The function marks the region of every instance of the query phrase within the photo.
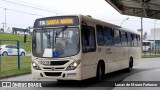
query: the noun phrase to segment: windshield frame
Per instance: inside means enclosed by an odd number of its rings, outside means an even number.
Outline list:
[[[56,57],[52,56],[53,57],[43,57],[43,55],[39,56],[38,53],[37,55],[35,49],[33,45],[37,45],[35,44],[36,42],[36,31],[41,31],[39,32],[43,33],[43,30],[49,30],[53,31],[52,45],[52,53],[55,46],[54,45],[55,41],[53,40],[55,40],[55,36],[54,31],[56,29],[62,29],[66,26],[63,27],[52,27],[40,28],[36,28],[33,30],[32,43],[32,53],[34,57],[45,58],[60,58],[71,57],[76,55],[80,53],[81,49],[80,46],[81,46],[80,35],[80,27],[78,26],[67,26],[67,28],[77,28],[77,29],[79,33],[79,42],[78,43],[79,45],[77,45],[79,49],[78,49],[77,53],[76,53],[72,55],[60,57],[61,56]]]

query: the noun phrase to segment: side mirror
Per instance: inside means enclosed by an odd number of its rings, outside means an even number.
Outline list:
[[[26,33],[24,36],[24,43],[26,43],[27,37]]]

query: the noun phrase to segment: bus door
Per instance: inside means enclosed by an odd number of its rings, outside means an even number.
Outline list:
[[[107,48],[106,49],[105,40],[105,35],[107,34],[103,34],[107,32],[104,31],[104,27],[100,25],[98,25],[96,26],[96,30],[97,44],[97,60],[104,60],[105,62],[109,62],[107,61],[111,60],[111,56],[109,52],[110,52],[111,49]]]
[[[82,54],[83,52],[82,57],[82,63],[83,61],[82,65],[83,63],[82,68],[83,66],[82,73],[82,77],[83,79],[91,77],[93,77],[94,74],[95,76],[95,71],[96,67],[95,67],[97,58],[96,51],[96,47],[95,36],[95,32],[94,27],[88,26],[82,26],[81,34],[82,36],[81,35],[82,39]]]

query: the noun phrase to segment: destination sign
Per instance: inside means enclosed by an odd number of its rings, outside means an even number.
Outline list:
[[[34,28],[41,27],[47,27],[60,26],[69,25],[73,26],[74,25],[78,25],[79,23],[78,17],[73,16],[75,17],[73,17],[69,16],[71,17],[64,16],[66,17],[62,16],[64,17],[60,16],[62,17],[52,17],[46,18],[38,19],[35,21]]]

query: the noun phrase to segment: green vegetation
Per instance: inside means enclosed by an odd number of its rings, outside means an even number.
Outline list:
[[[160,57],[160,53],[155,53],[143,52],[142,54],[142,58],[151,58]]]
[[[12,34],[6,34],[0,33],[0,40],[16,40],[23,41],[24,37],[24,35]],[[32,40],[31,36],[27,36],[27,41],[31,41]]]
[[[3,45],[3,44],[12,44],[12,45],[17,45],[17,43],[16,40],[19,40],[20,41],[20,48],[22,48],[25,49],[27,53],[31,53],[31,43],[32,43],[31,41],[32,41],[32,37],[31,36],[27,36],[27,42],[25,43],[23,42],[24,36],[23,35],[17,35],[17,34],[2,34],[2,33],[0,33],[0,40],[4,40],[4,41],[1,41],[1,45]],[[8,40],[15,40],[15,41],[8,41]],[[7,40],[5,41],[5,40]]]
[[[19,75],[29,73],[31,72],[31,57],[29,56],[24,56],[19,58],[21,58],[20,63],[20,70],[18,70],[18,61],[17,56],[4,56],[6,57],[1,57],[1,61],[0,66],[1,64],[0,73],[0,78],[3,78],[11,76]]]
[[[32,72],[31,71],[31,57],[29,56],[24,56],[19,58],[21,58],[20,61],[20,70],[18,70],[18,60],[17,56],[4,56],[0,57],[0,78],[3,78],[13,76],[24,74]],[[27,36],[27,43],[24,43],[23,41],[24,37],[23,35],[11,34],[6,34],[0,33],[0,35],[1,45],[8,44],[17,45],[17,39],[20,43],[20,48],[26,49],[24,50],[28,53],[31,53],[31,44],[32,38],[31,36]]]
[[[160,57],[160,55],[142,55],[142,58],[153,58]]]

